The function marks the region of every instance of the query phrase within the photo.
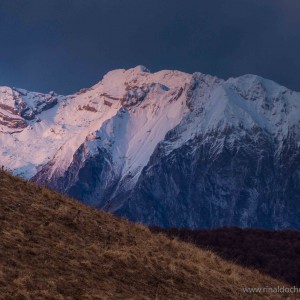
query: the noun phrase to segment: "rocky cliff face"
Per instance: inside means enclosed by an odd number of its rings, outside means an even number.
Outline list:
[[[48,95],[39,93],[35,93],[20,89],[4,87],[0,87],[0,132],[12,134],[13,133],[20,133],[29,125],[28,121],[33,121],[40,122],[38,115],[47,110],[55,106],[58,102],[57,95],[52,92]]]
[[[223,226],[262,227],[267,228],[300,228],[300,94],[289,90],[271,81],[252,75],[247,75],[225,81],[211,76],[198,73],[191,75],[175,71],[163,71],[152,74],[144,66],[128,70],[118,70],[111,72],[96,86],[58,100],[57,105],[49,110],[46,118],[32,126],[34,131],[42,138],[52,145],[50,156],[38,165],[33,162],[32,180],[77,198],[94,206],[100,207],[139,222],[167,227],[209,228]],[[56,135],[55,139],[45,134],[51,125]]]
[[[149,162],[143,171],[135,187],[127,196],[123,206],[115,211],[121,215],[127,215],[133,220],[165,227],[173,227],[209,228],[224,226],[259,227],[278,229],[283,228],[300,228],[299,216],[300,212],[300,150],[299,143],[300,123],[295,111],[299,112],[299,95],[256,76],[248,76],[235,80],[224,82],[203,94],[203,75],[195,74],[188,92],[189,105],[193,111],[186,116],[179,125],[169,132],[153,153]]]
[[[197,136],[180,147],[165,155],[165,147],[167,140],[157,148],[134,189],[127,198],[124,205],[116,212],[121,215],[127,215],[134,220],[166,227],[174,227],[208,228],[224,226],[258,227],[271,228],[300,228],[299,217],[300,186],[299,175],[299,150],[293,145],[287,146],[288,140],[284,140],[285,145],[280,153],[273,140],[259,129],[243,132],[244,137],[239,137],[234,129],[228,128],[226,130]],[[215,143],[218,139],[220,144]]]

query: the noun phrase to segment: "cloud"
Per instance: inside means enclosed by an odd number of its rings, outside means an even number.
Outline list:
[[[89,86],[100,80],[104,73],[113,68],[126,68],[142,64],[155,71],[161,69],[177,69],[189,72],[199,71],[216,75],[224,78],[250,73],[255,73],[272,79],[295,90],[300,90],[300,2],[296,0],[187,0],[154,0],[150,1],[130,0],[43,0],[20,0],[8,1],[0,0],[0,56],[1,84],[12,85],[35,90],[47,91],[54,89],[61,93],[73,92],[84,86]]]

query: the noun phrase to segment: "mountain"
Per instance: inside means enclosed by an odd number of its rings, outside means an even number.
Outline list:
[[[2,88],[0,96],[0,115],[2,119],[0,128],[1,162],[16,174],[83,201],[93,206],[100,207],[137,222],[164,227],[210,228],[226,226],[259,227],[273,229],[300,228],[300,94],[259,76],[249,75],[224,80],[200,73],[188,74],[176,71],[161,71],[153,74],[143,66],[131,69],[110,71],[97,85],[70,96],[60,96],[51,91],[48,96],[17,89]]]
[[[142,225],[138,225],[86,206],[81,203],[27,181],[20,180],[4,172],[0,171],[0,284],[0,299],[150,299],[230,299],[240,298],[253,299],[253,294],[243,293],[243,288],[252,287],[283,287],[283,283],[253,270],[249,270],[226,262],[211,252],[198,249],[194,246],[170,239],[163,235],[151,234],[148,228]],[[255,299],[282,299],[288,296],[281,294],[277,298],[268,293],[257,293]]]

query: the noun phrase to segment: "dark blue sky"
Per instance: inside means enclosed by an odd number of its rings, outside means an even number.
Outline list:
[[[127,68],[142,64],[154,71],[162,69],[176,69],[188,72],[200,71],[225,78],[250,73],[258,74],[274,80],[295,90],[300,91],[300,0],[136,0],[0,0],[0,84],[47,92],[53,90],[64,94],[74,92],[83,87],[87,87],[99,81],[106,72],[115,68]]]

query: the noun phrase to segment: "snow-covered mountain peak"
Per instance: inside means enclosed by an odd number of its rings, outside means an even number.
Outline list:
[[[96,86],[100,85],[103,86],[104,92],[117,92],[121,93],[125,90],[122,90],[123,87],[131,86],[141,86],[147,84],[159,83],[166,86],[170,88],[173,87],[180,86],[191,79],[191,75],[189,74],[178,71],[165,70],[154,73],[152,73],[144,67],[139,66],[134,68],[126,70],[124,69],[120,69],[111,71],[106,74],[101,82]]]
[[[39,116],[41,113],[50,109],[57,105],[64,97],[51,92],[49,94],[45,94],[34,92],[30,92],[26,90],[22,89],[6,87],[0,87],[0,131],[4,133],[14,133],[23,131],[26,127],[32,123],[41,121]]]
[[[52,162],[51,174],[62,174],[72,163],[74,154],[81,145],[86,143],[86,153],[93,155],[98,148],[104,148],[112,155],[113,163],[118,165],[119,174],[138,174],[149,159],[156,146],[162,141],[167,133],[175,127],[178,133],[182,132],[180,139],[183,144],[192,137],[210,131],[228,127],[245,128],[259,127],[276,136],[285,136],[291,126],[298,126],[299,102],[299,94],[291,91],[273,82],[254,75],[247,75],[225,81],[216,77],[200,73],[188,74],[179,71],[165,70],[153,73],[141,65],[127,70],[121,69],[108,72],[99,83],[90,88],[85,88],[72,95],[60,96],[52,92],[48,94],[35,93],[20,89],[4,87],[0,88],[0,128],[3,133],[0,136],[3,146],[1,158],[6,165],[27,177],[31,177],[46,164]],[[29,153],[38,153],[33,158]],[[22,154],[18,149],[23,149]]]
[[[185,105],[185,89],[191,80],[191,75],[176,71],[162,71],[155,73],[151,73],[145,67],[139,66],[128,70],[115,70],[107,73],[99,83],[90,88],[85,88],[72,95],[64,96],[57,95],[53,92],[46,94],[31,92],[21,89],[5,87],[0,88],[0,132],[0,142],[2,146],[1,160],[5,165],[26,177],[31,177],[43,166],[54,159],[57,170],[63,170],[71,163],[74,152],[85,142],[86,138],[101,128],[105,121],[123,114],[122,111],[128,111],[131,126],[144,127],[140,124],[147,124],[147,132],[156,122],[162,126],[156,139],[152,138],[153,144],[151,150],[171,127],[181,120]],[[134,134],[128,131],[126,137],[132,139]],[[167,118],[175,119],[166,126],[165,125]],[[128,129],[128,124],[123,121],[122,126]],[[173,104],[179,102],[180,97],[180,107]],[[161,118],[161,122],[157,122],[157,118]],[[165,110],[165,117],[161,114]],[[30,153],[37,153],[33,157]],[[24,149],[21,153],[18,149]]]
[[[0,162],[18,174],[100,207],[104,206],[109,198],[112,203],[111,209],[134,220],[142,221],[148,224],[190,226],[223,226],[227,224],[247,225],[267,222],[286,227],[293,214],[288,214],[280,220],[280,211],[289,198],[294,197],[292,204],[299,202],[293,195],[299,195],[300,95],[269,80],[253,75],[246,75],[226,80],[200,73],[188,74],[177,71],[165,70],[152,73],[144,67],[140,66],[127,70],[121,69],[108,72],[101,81],[90,88],[85,88],[72,95],[60,96],[52,92],[48,94],[34,93],[20,89],[5,87],[0,88]],[[276,219],[269,215],[269,211],[276,214]],[[299,222],[295,217],[292,222]],[[288,195],[291,188],[294,192]]]
[[[131,69],[134,73],[135,72],[142,73],[142,72],[151,73],[151,71],[146,67],[142,65],[139,65]]]
[[[237,135],[247,132],[265,132],[268,136],[272,136],[277,143],[281,145],[283,140],[292,132],[296,131],[300,133],[300,94],[289,90],[272,81],[253,75],[247,75],[236,78],[231,78],[225,81],[216,77],[199,73],[194,73],[186,93],[186,103],[191,112],[185,116],[178,126],[169,132],[165,147],[166,153],[184,145],[198,136],[212,135],[217,133],[223,136],[226,132],[235,131]],[[176,142],[169,144],[169,139]]]
[[[229,96],[231,99],[235,99],[244,106],[244,110],[248,111],[250,115],[255,116],[256,120],[260,119],[257,125],[266,129],[272,134],[276,136],[281,135],[286,135],[291,127],[295,126],[299,126],[300,102],[300,93],[294,92],[280,85],[273,81],[254,75],[246,75],[236,78],[232,78],[227,81],[224,86],[229,92]]]

